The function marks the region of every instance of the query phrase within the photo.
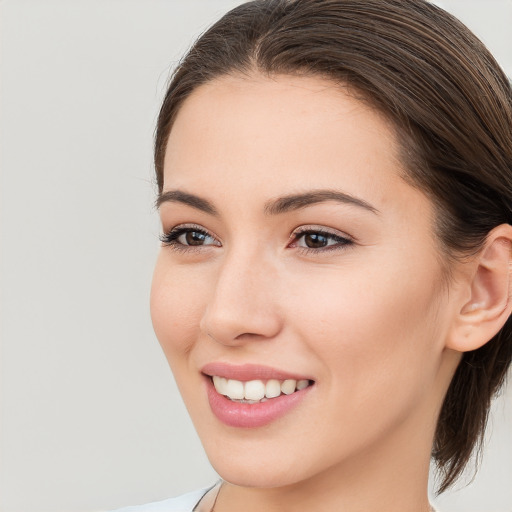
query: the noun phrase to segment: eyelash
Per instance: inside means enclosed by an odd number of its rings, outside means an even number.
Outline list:
[[[311,227],[304,227],[292,233],[291,237],[293,241],[291,246],[296,247],[302,252],[306,254],[342,250],[346,249],[354,244],[354,240],[349,237],[334,233],[323,228],[318,228],[310,226]],[[308,235],[318,235],[327,239],[335,242],[335,244],[324,246],[325,247],[316,248],[297,246],[298,241]]]
[[[196,233],[214,239],[216,238],[203,228],[197,225],[181,225],[183,226],[178,226],[172,229],[168,232],[160,235],[160,240],[164,246],[169,247],[174,250],[181,252],[188,252],[200,250],[206,245],[198,245],[196,246],[184,244],[178,241],[179,237],[188,233]],[[216,244],[207,244],[207,246],[216,246]]]
[[[294,247],[306,254],[314,253],[318,253],[336,250],[342,250],[347,248],[354,244],[354,240],[347,236],[343,236],[331,232],[322,228],[308,227],[303,227],[297,231],[293,232],[290,238],[292,242],[287,247]],[[197,246],[184,244],[178,241],[181,236],[188,233],[194,233],[217,240],[216,238],[202,227],[195,225],[187,225],[185,226],[178,226],[165,233],[160,236],[160,240],[163,245],[180,252],[189,252],[201,250],[205,247],[220,247],[215,243]],[[334,244],[316,248],[298,246],[297,244],[301,239],[308,235],[315,235],[320,236],[335,242]]]

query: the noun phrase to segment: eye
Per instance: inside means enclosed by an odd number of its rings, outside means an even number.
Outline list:
[[[353,244],[353,240],[346,236],[328,231],[323,229],[309,227],[307,228],[302,228],[292,234],[293,240],[290,246],[301,248],[307,251],[316,251],[340,249],[345,248]]]
[[[207,231],[200,227],[191,225],[192,226],[177,226],[167,233],[165,233],[159,238],[164,245],[183,250],[188,250],[188,248],[196,248],[204,246],[221,246],[220,242],[212,235]]]

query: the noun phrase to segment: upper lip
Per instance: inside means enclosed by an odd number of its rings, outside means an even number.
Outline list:
[[[261,380],[271,380],[269,379],[284,380],[292,379],[297,380],[313,380],[306,376],[266,366],[253,364],[234,365],[222,362],[211,362],[202,367],[201,372],[206,375],[211,376],[217,376],[240,381]]]

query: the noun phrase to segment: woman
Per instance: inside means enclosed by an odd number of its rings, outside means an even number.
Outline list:
[[[163,235],[153,282],[151,308],[154,327],[210,461],[223,480],[214,489],[149,506],[140,510],[263,511],[428,511],[427,482],[431,455],[442,474],[440,493],[454,484],[483,435],[491,398],[503,384],[512,356],[511,294],[512,200],[512,90],[506,77],[487,50],[458,20],[423,0],[255,0],[234,9],[201,36],[175,72],[161,109],[156,134],[155,157]]]

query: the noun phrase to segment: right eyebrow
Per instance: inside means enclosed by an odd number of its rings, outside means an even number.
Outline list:
[[[155,204],[158,210],[163,203],[170,202],[175,202],[184,204],[214,216],[219,216],[218,212],[211,202],[201,197],[178,190],[169,190],[159,195]]]

